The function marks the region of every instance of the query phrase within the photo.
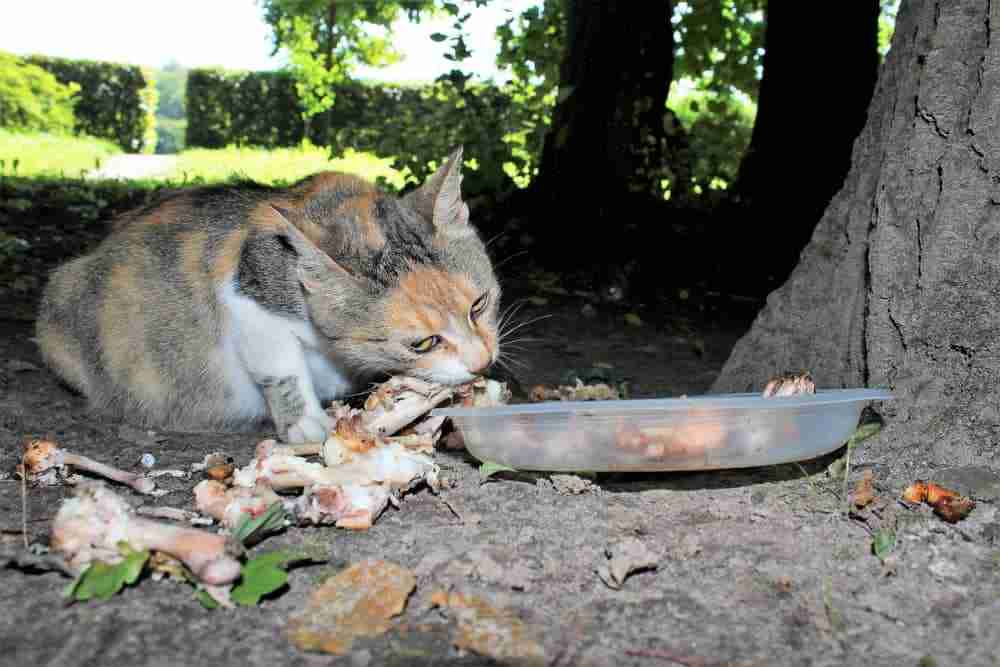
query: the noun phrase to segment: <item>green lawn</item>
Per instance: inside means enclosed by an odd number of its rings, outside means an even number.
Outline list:
[[[230,147],[225,149],[196,149],[186,150],[176,155],[176,164],[172,171],[144,181],[148,184],[168,182],[174,184],[223,182],[234,178],[247,178],[263,183],[290,182],[319,171],[330,170],[352,173],[374,182],[377,177],[384,177],[393,187],[400,188],[404,185],[404,175],[391,166],[392,160],[364,153],[348,152],[341,159],[330,160],[326,149],[319,147],[272,149]],[[122,152],[112,144],[99,139],[36,133],[24,134],[0,129],[0,176],[77,178],[111,156]]]
[[[43,133],[21,133],[0,129],[0,175],[80,177],[81,173],[93,169],[103,160],[122,151],[110,142],[89,137],[80,137]]]
[[[183,181],[202,180],[209,183],[225,181],[233,177],[247,178],[263,183],[270,183],[295,180],[320,171],[330,170],[352,173],[374,182],[377,177],[381,176],[398,189],[404,185],[404,175],[391,167],[392,158],[383,159],[367,153],[348,152],[342,159],[330,160],[327,149],[318,147],[273,149],[245,148],[230,147],[225,149],[189,149],[179,154],[175,169],[163,178],[173,181]]]

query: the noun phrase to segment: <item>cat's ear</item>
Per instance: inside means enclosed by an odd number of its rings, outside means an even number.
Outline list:
[[[323,284],[335,279],[352,279],[351,274],[305,236],[292,221],[295,217],[295,212],[270,203],[270,208],[281,221],[275,231],[275,235],[283,245],[293,251],[298,257],[296,269],[299,281],[306,290],[312,292],[320,288]]]
[[[459,146],[448,157],[442,165],[421,187],[404,197],[404,201],[408,203],[419,213],[439,228],[448,225],[466,225],[469,220],[469,208],[462,200],[460,187],[462,178],[461,174],[463,147]]]

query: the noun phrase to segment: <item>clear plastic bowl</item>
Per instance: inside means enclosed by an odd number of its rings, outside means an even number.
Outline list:
[[[818,390],[814,395],[763,398],[758,394],[729,394],[685,398],[582,402],[557,402],[484,408],[438,408],[430,414],[450,417],[461,432],[468,450],[477,458],[524,470],[555,471],[647,471],[702,470],[770,465],[817,457],[840,448],[856,428],[863,408],[869,401],[893,399],[892,393],[883,389]]]

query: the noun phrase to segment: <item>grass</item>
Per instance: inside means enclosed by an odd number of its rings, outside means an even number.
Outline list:
[[[231,147],[224,149],[193,149],[180,152],[175,169],[163,177],[167,180],[178,182],[202,181],[211,183],[227,181],[235,177],[248,178],[261,183],[270,183],[293,181],[320,171],[331,170],[355,174],[373,182],[380,176],[396,188],[401,188],[406,180],[403,173],[391,167],[392,158],[380,158],[371,154],[349,151],[342,158],[331,160],[325,148],[311,146],[300,148],[269,149]]]
[[[90,137],[81,137],[44,133],[21,133],[0,128],[0,174],[11,176],[15,175],[27,177],[48,176],[78,177],[84,172],[94,168],[109,157],[121,153],[120,149],[110,142]]]
[[[185,184],[226,182],[235,178],[247,178],[258,182],[270,184],[293,181],[320,171],[331,170],[355,174],[373,182],[380,177],[396,189],[403,187],[406,175],[392,167],[392,158],[380,158],[372,154],[349,151],[340,158],[331,160],[326,148],[311,146],[271,149],[230,147],[223,149],[190,149],[177,154],[174,169],[143,181],[148,185],[159,183]],[[122,152],[109,142],[100,139],[37,133],[24,134],[0,129],[0,175],[29,178],[50,177],[78,178],[111,156]]]

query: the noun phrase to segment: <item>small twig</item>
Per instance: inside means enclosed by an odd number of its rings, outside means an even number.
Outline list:
[[[676,653],[672,651],[659,649],[626,649],[625,654],[634,657],[644,657],[657,658],[667,660],[685,667],[727,667],[732,663],[727,663],[711,662],[706,659],[695,656],[688,656]]]
[[[27,499],[27,472],[23,471],[21,477],[22,520],[22,532],[25,549],[29,549],[29,539],[27,514],[28,510]]]
[[[842,501],[845,506],[845,514],[850,516],[851,510],[851,505],[849,491],[849,480],[852,444],[849,442],[847,446],[847,450],[845,458],[844,485],[843,497]]]

